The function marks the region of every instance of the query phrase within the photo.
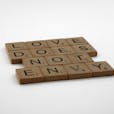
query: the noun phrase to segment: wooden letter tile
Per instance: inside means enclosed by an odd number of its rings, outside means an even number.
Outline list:
[[[23,59],[23,65],[26,67],[30,67],[40,66],[44,65],[42,66],[47,65],[48,65],[44,57],[38,57],[34,58],[31,58]]]
[[[29,41],[31,42],[26,42],[26,44],[29,48],[30,49],[40,49],[45,47],[49,47],[46,42],[47,41]]]
[[[53,65],[64,64],[68,64],[72,62],[64,55],[58,55],[56,56],[49,56],[45,57],[49,65]]]
[[[68,79],[67,73],[63,67],[64,66],[58,65],[54,66],[46,66],[40,67],[42,74],[43,72],[44,80],[47,81],[53,81],[60,80],[64,80]]]
[[[16,71],[17,77],[20,83],[23,84],[29,83],[40,82],[44,81],[44,77],[43,77],[42,73],[41,73],[39,68],[24,68],[20,69],[16,69]]]
[[[86,53],[83,53],[79,52],[81,53],[69,54],[68,56],[73,63],[80,63],[89,62],[93,62],[92,58]]]
[[[91,68],[92,73],[93,71],[93,76],[103,76],[110,75],[114,75],[114,71],[112,67],[106,62],[102,61],[104,62],[96,62],[86,63],[86,65],[87,65],[90,70]]]
[[[33,57],[32,56],[30,52],[31,51],[25,50],[19,50],[17,51],[8,51],[8,53],[11,63],[14,64],[22,63],[22,59],[27,58]]]
[[[54,47],[63,46],[68,46],[69,44],[63,39],[54,39],[52,40],[48,40],[46,41],[50,47]]]
[[[88,42],[82,37],[75,37],[73,38],[69,38],[65,40],[69,43],[69,45],[73,46],[72,45],[84,44],[88,44]]]
[[[93,57],[96,56],[97,56],[97,52],[91,45],[87,44],[83,44],[81,45],[74,46],[73,45],[74,49],[79,50],[79,52],[85,52],[89,54],[89,56]]]
[[[72,47],[68,46],[63,46],[65,47],[54,47],[56,48],[53,47],[52,49],[55,55],[56,54],[71,54],[76,52]]]
[[[82,78],[92,77],[92,74],[91,70],[88,69],[86,65],[82,63],[77,63],[79,64],[74,64],[64,65],[64,67],[68,73],[68,75],[69,79],[73,79]]]
[[[43,48],[41,49],[37,49],[31,50],[31,52],[33,56],[34,57],[45,56],[49,55],[53,55],[53,51],[49,48]]]
[[[6,43],[5,45],[7,50],[10,51],[23,50],[24,50],[28,49],[27,45],[23,42],[17,42],[13,43]]]

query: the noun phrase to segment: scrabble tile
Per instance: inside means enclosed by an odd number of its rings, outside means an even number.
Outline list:
[[[26,42],[26,44],[29,48],[30,49],[39,49],[49,47],[46,42],[47,41],[29,41],[31,42]]]
[[[65,47],[54,47],[56,48],[53,47],[52,49],[55,55],[56,54],[71,54],[76,52],[72,47],[68,46],[63,46]]]
[[[85,52],[89,54],[89,56],[93,57],[96,56],[97,56],[97,52],[91,45],[87,44],[83,44],[81,45],[73,46],[74,49],[79,50],[79,52]]]
[[[73,46],[71,45],[84,44],[88,44],[88,42],[82,37],[72,37],[74,38],[69,38],[65,40],[69,43],[69,45]]]
[[[5,45],[7,50],[12,51],[20,50],[24,50],[28,49],[27,44],[26,46],[24,42],[16,42],[14,43],[6,43]]]
[[[68,64],[72,62],[64,55],[58,55],[56,56],[49,56],[45,57],[49,65],[55,65],[64,64]]]
[[[92,58],[86,53],[80,52],[78,53],[76,53],[67,55],[73,63],[80,63],[89,62],[93,62]]]
[[[86,63],[86,64],[91,71],[93,72],[93,76],[104,76],[108,75],[106,76],[114,75],[114,70],[108,63],[103,61],[104,62],[96,62]]]
[[[90,69],[89,71],[89,69],[85,64],[81,63],[79,63],[75,64],[63,65],[66,70],[68,73],[68,75],[69,79],[73,79],[84,78],[92,77],[92,73]]]
[[[66,39],[55,39],[51,40],[48,40],[46,41],[49,46],[52,47],[64,46],[68,46],[69,44],[64,40]]]
[[[44,57],[38,57],[34,58],[27,58],[23,59],[23,65],[26,67],[32,67],[41,66],[48,65],[47,62]]]
[[[53,55],[53,51],[49,48],[44,48],[40,49],[37,49],[31,50],[31,52],[34,58],[35,57],[44,56]]]
[[[20,84],[24,84],[31,83],[40,82],[44,81],[44,77],[41,72],[39,68],[38,67],[36,68],[28,68],[16,69],[16,74],[18,79],[20,83]]]
[[[40,67],[42,74],[43,72],[44,80],[47,81],[51,81],[64,80],[68,79],[67,73],[63,67],[64,66],[58,65],[54,65],[56,66],[46,66]]]
[[[33,57],[32,56],[30,52],[31,51],[25,50],[19,50],[17,51],[8,51],[8,53],[11,63],[14,64],[22,63],[22,59],[27,58]]]

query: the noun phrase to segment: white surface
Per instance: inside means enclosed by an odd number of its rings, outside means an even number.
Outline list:
[[[114,114],[114,77],[108,77],[85,79],[73,80],[67,81],[40,83],[25,85],[19,85],[15,75],[15,69],[23,67],[22,65],[11,65],[8,58],[4,47],[4,43],[9,42],[13,42],[35,40],[47,39],[64,37],[79,36],[84,36],[97,50],[99,54],[97,58],[93,59],[99,61],[106,60],[114,67],[114,13],[114,0],[52,0],[0,0],[0,114]]]

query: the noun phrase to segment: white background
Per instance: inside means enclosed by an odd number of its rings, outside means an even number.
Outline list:
[[[10,64],[10,63],[5,50],[4,44],[8,42],[13,42],[35,40],[50,39],[55,38],[66,37],[83,36],[97,49],[98,53],[98,57],[94,58],[95,61],[107,61],[114,67],[114,13],[114,0],[0,0],[0,114],[114,114],[114,76],[108,77],[95,78],[87,79],[83,79],[64,81],[52,82],[31,84],[25,85],[19,85],[15,75],[15,69],[24,67],[21,65],[14,65]]]

